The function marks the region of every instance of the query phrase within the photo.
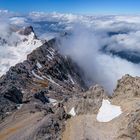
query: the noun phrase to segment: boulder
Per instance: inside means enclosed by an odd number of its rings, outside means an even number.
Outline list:
[[[9,86],[6,88],[5,89],[3,92],[4,98],[5,98],[17,104],[21,104],[22,102],[23,96],[21,91],[15,87],[13,86]]]
[[[45,96],[45,91],[41,91],[39,92],[34,94],[34,96],[35,98],[40,100],[41,102],[45,104],[45,103],[49,103],[49,101],[48,97]]]

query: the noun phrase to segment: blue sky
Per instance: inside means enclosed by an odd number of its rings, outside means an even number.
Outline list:
[[[68,13],[72,12],[73,13],[77,13],[102,14],[140,14],[140,0],[0,0],[0,9],[7,9],[11,11],[22,12],[24,13],[32,11],[36,11],[53,12],[53,11],[60,12],[64,12]]]

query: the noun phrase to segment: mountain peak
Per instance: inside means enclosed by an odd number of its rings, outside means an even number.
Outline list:
[[[34,37],[36,40],[37,37],[32,26],[28,26],[18,32],[22,35],[23,35],[27,36],[31,34],[32,33],[34,33]]]

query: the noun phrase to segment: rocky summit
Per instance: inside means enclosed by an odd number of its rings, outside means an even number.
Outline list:
[[[57,46],[57,38],[48,41],[44,41],[40,47],[36,47],[31,53],[27,55],[27,59],[11,67],[0,79],[0,140],[140,140],[140,95],[140,78],[127,75],[123,76],[118,82],[112,96],[108,96],[108,93],[99,85],[95,85],[88,87],[85,80],[85,75],[82,69],[69,56],[65,56],[61,54]],[[28,36],[34,33],[34,39],[39,40],[36,36],[32,27],[31,26],[19,31],[20,35]]]

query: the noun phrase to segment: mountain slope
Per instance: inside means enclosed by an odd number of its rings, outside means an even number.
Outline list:
[[[86,89],[86,86],[83,79],[83,73],[76,63],[75,63],[68,57],[61,55],[55,46],[55,39],[49,41],[37,48],[37,46],[33,45],[33,48],[30,45],[30,43],[36,43],[37,37],[33,34],[33,30],[30,26],[24,30],[20,31],[19,30],[19,34],[25,35],[29,37],[32,36],[31,40],[28,39],[23,42],[24,48],[35,49],[31,53],[27,55],[27,60],[24,61],[13,66],[7,71],[5,75],[1,76],[0,81],[0,139],[4,140],[7,139],[16,139],[20,140],[25,139],[45,139],[45,137],[52,139],[56,139],[60,137],[63,129],[64,129],[64,122],[70,117],[65,111],[63,106],[63,102],[67,101],[72,96],[80,93]],[[25,128],[29,130],[28,133],[24,133]],[[47,133],[44,132],[44,126],[46,129]],[[27,42],[28,42],[29,40],[29,47]],[[31,120],[34,119],[34,121]]]

